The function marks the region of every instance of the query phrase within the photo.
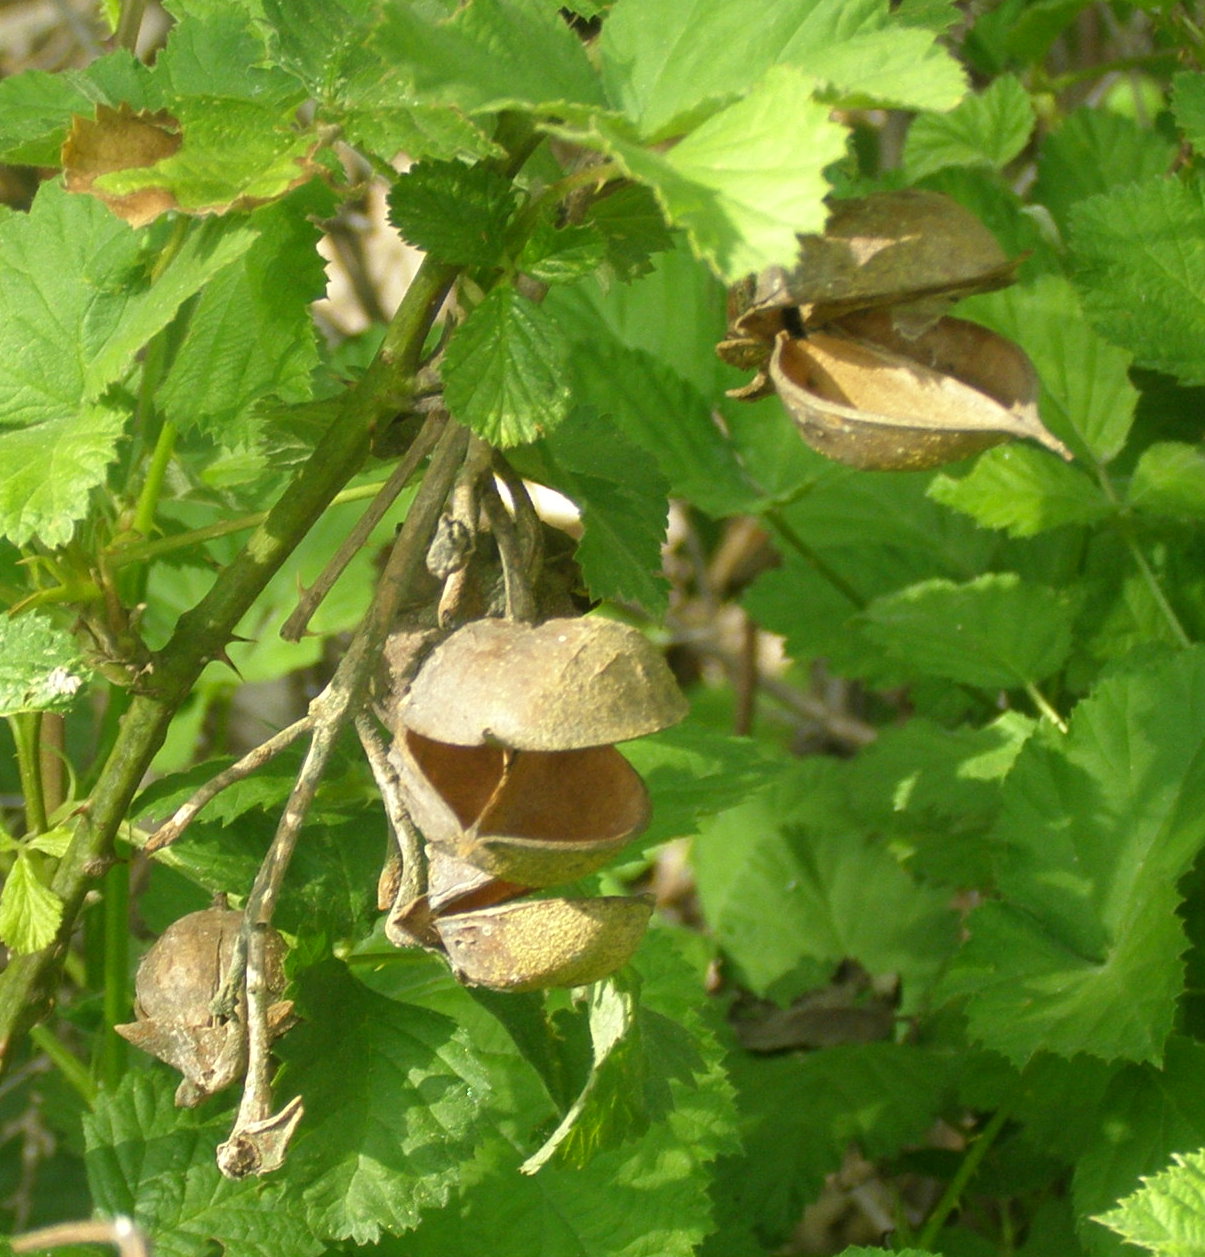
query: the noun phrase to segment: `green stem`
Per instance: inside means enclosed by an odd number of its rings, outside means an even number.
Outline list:
[[[193,609],[181,616],[172,638],[158,656],[143,688],[132,699],[87,805],[82,809],[71,843],[57,869],[52,888],[64,903],[62,923],[53,943],[41,951],[12,958],[0,977],[0,1067],[10,1059],[15,1040],[49,1012],[69,943],[88,889],[113,863],[113,841],[141,781],[166,736],[172,717],[209,661],[220,656],[236,626],[280,566],[362,464],[375,426],[398,412],[408,399],[427,333],[457,272],[427,259],[420,268],[392,322],[380,352],[360,381],[347,393],[339,416],[236,558],[221,571],[210,590]]]
[[[858,610],[864,610],[867,601],[837,572],[808,545],[788,522],[778,509],[765,511],[762,518],[766,520],[786,543],[793,549],[821,576],[826,580]]]
[[[986,1155],[1004,1128],[1009,1116],[1007,1110],[1001,1109],[996,1112],[986,1126],[972,1142],[957,1171],[933,1211],[928,1218],[916,1242],[916,1247],[921,1251],[932,1251],[938,1235],[949,1216],[957,1206],[962,1195]]]
[[[30,1037],[37,1048],[43,1052],[59,1070],[65,1079],[91,1109],[97,1096],[97,1089],[91,1078],[87,1069],[56,1037],[46,1026],[35,1026],[30,1033]]]
[[[1047,719],[1063,734],[1067,734],[1068,726],[1062,717],[1033,682],[1026,682],[1025,691],[1040,713]]]
[[[140,493],[132,525],[134,531],[144,536],[151,536],[166,472],[174,452],[177,433],[176,425],[166,420],[161,426]]]
[[[16,750],[20,783],[24,800],[24,812],[27,834],[34,835],[44,833],[48,826],[41,770],[40,743],[40,712],[22,712],[8,718]]]
[[[124,1075],[127,1063],[127,1043],[112,1029],[115,1025],[128,1019],[130,1010],[129,983],[129,864],[121,860],[110,868],[104,879],[102,896],[103,932],[104,941],[102,1002],[104,1023],[97,1066],[97,1077],[106,1089],[115,1088]]]

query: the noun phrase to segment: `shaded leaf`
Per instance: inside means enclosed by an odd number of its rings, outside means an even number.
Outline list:
[[[1016,77],[1005,75],[996,79],[981,93],[969,96],[947,113],[923,113],[913,121],[905,141],[903,159],[910,179],[915,181],[947,166],[982,164],[999,169],[1015,158],[1025,145],[1034,126],[1035,118],[1028,94]]]
[[[128,1071],[115,1088],[102,1090],[92,1111],[83,1116],[88,1176],[95,1204],[103,1214],[131,1216],[148,1233],[161,1257],[210,1257],[214,1243],[238,1257],[278,1257],[283,1251],[302,1257],[316,1257],[325,1250],[298,1214],[284,1204],[281,1182],[250,1179],[236,1182],[221,1177],[214,1160],[214,1150],[228,1133],[233,1114],[225,1109],[177,1110],[172,1103],[176,1080],[167,1067]]]
[[[865,633],[913,675],[928,673],[973,686],[1004,689],[1036,683],[1061,668],[1071,648],[1071,610],[1066,600],[1051,589],[1022,581],[1015,573],[988,574],[963,584],[942,580],[927,581],[875,600],[861,616]]]
[[[1134,470],[1127,496],[1128,503],[1136,509],[1154,514],[1183,518],[1198,518],[1205,513],[1205,459],[1197,446],[1179,442],[1158,442],[1144,450]]]
[[[1177,124],[1184,133],[1189,142],[1199,152],[1205,149],[1205,73],[1183,71],[1173,76],[1173,91],[1172,108]]]
[[[1158,1062],[1182,986],[1184,931],[1175,913],[1179,898],[1175,885],[1201,848],[1200,812],[1205,805],[1205,725],[1198,717],[1205,708],[1205,652],[1195,649],[1106,679],[1074,710],[1067,738],[1030,739],[1003,786],[1003,812],[996,832],[1000,900],[979,907],[969,921],[970,939],[956,960],[946,993],[964,995],[972,1033],[986,1045],[1018,1062],[1039,1050]]]

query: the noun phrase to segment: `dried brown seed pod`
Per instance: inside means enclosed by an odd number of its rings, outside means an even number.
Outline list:
[[[1012,342],[976,324],[945,317],[917,337],[907,337],[897,330],[888,311],[865,311],[830,325],[825,331],[799,339],[780,332],[770,362],[770,379],[805,440],[822,454],[864,469],[912,470],[929,468],[970,456],[1013,437],[1030,437],[1067,459],[1072,454],[1042,425],[1037,411],[1038,379],[1029,358]]]
[[[186,1076],[177,1091],[176,1104],[189,1107],[222,1089],[242,1073],[246,1062],[245,1016],[241,1005],[229,1019],[218,1015],[212,1006],[229,972],[242,922],[242,913],[216,907],[189,914],[170,925],[144,956],[135,979],[137,1021],[114,1028],[130,1042],[181,1071]],[[286,983],[283,966],[285,945],[278,933],[269,930],[266,951],[266,979],[273,998],[282,992]],[[269,1014],[270,1027],[278,1034],[286,1029],[292,1005],[284,1002],[274,1004]]]
[[[544,887],[574,880],[600,868],[648,822],[650,807],[647,791],[640,776],[614,747],[591,747],[565,751],[510,751],[495,747],[464,747],[438,742],[407,730],[397,743],[394,758],[407,791],[414,820],[429,842],[493,876],[530,887]]]
[[[597,617],[549,619],[536,627],[504,619],[476,620],[455,631],[429,654],[397,712],[405,727],[433,740],[463,746],[502,746],[520,750],[559,751],[608,745],[662,729],[682,719],[688,707],[659,651],[639,631],[618,622]]]
[[[458,979],[467,984],[516,991],[583,985],[604,978],[627,962],[637,949],[652,913],[651,898],[601,897],[585,899],[558,898],[519,902],[441,918],[436,925]]]

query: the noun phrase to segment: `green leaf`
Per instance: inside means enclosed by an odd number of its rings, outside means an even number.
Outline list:
[[[1040,406],[1043,420],[1079,454],[1107,463],[1125,446],[1139,394],[1129,379],[1130,354],[1107,343],[1085,320],[1073,288],[1061,277],[1043,276],[1031,284],[969,299],[958,311],[1019,343],[1033,360],[1041,380]]]
[[[1127,503],[1139,511],[1176,518],[1199,518],[1205,514],[1205,460],[1197,446],[1179,442],[1158,442],[1145,449],[1133,472],[1127,496]]]
[[[1116,510],[1098,486],[1080,467],[1050,457],[1047,452],[1013,443],[990,450],[979,457],[966,475],[957,478],[944,473],[936,476],[929,486],[929,496],[935,501],[969,515],[985,527],[1003,529],[1014,537],[1031,537],[1060,526],[1091,524],[1111,516]]]
[[[1167,174],[1176,155],[1176,146],[1173,141],[1121,114],[1106,109],[1086,107],[1073,111],[1043,140],[1037,163],[1038,174],[1032,192],[1034,199],[1047,206],[1061,227],[1066,229],[1072,207],[1081,200],[1118,186]]]
[[[256,403],[270,397],[293,404],[308,399],[318,356],[310,304],[325,292],[324,261],[317,251],[318,229],[291,203],[278,203],[256,211],[249,220],[259,234],[250,250],[210,280],[190,315],[185,336],[155,397],[160,408],[183,430],[198,428],[232,445],[240,434],[232,430]]]
[[[54,74],[32,70],[6,76],[0,83],[0,158],[14,164],[57,165],[62,142],[72,114],[91,114],[94,102],[77,76],[69,73]]]
[[[478,0],[459,8],[445,21],[423,17],[411,6],[389,5],[376,41],[387,61],[408,81],[415,98],[421,102],[453,105],[471,114],[515,106],[550,111],[558,105],[602,106],[602,88],[579,39],[558,15],[556,7],[541,0]]]
[[[646,351],[626,347],[597,332],[591,341],[576,341],[571,356],[574,397],[613,418],[624,435],[656,459],[674,495],[686,498],[717,518],[754,509],[760,495],[745,479],[733,451],[716,424],[706,399],[667,365]]]
[[[304,1215],[314,1232],[333,1239],[351,1238],[362,1244],[416,1227],[424,1210],[445,1205],[473,1148],[485,1079],[464,1038],[450,1019],[417,1007],[403,1005],[373,993],[350,977],[343,965],[330,961],[305,971],[299,982],[299,1008],[304,1019],[278,1046],[286,1067],[279,1086],[281,1095],[303,1094],[306,1113],[282,1175],[291,1213]]]
[[[408,242],[443,262],[456,265],[489,267],[497,264],[502,257],[507,228],[515,209],[515,188],[505,176],[487,165],[468,166],[454,161],[435,162],[425,161],[414,166],[396,181],[389,195],[390,220]]]
[[[1121,1201],[1118,1207],[1093,1219],[1119,1233],[1129,1243],[1148,1249],[1162,1257],[1205,1257],[1205,1150],[1173,1156],[1172,1165],[1160,1174],[1142,1179],[1143,1187]]]
[[[730,1066],[737,1087],[744,1128],[743,1154],[720,1162],[715,1190],[725,1208],[747,1218],[757,1237],[759,1253],[779,1249],[805,1208],[821,1190],[826,1176],[838,1170],[852,1143],[868,1157],[887,1157],[922,1137],[942,1109],[952,1082],[953,1063],[946,1053],[904,1044],[873,1043],[835,1046],[821,1051],[758,1058],[744,1052],[735,1055]]]
[[[1033,129],[1035,117],[1028,93],[1014,76],[1001,76],[981,93],[968,96],[949,113],[922,113],[912,123],[905,141],[903,159],[910,180],[915,181],[947,166],[984,165],[998,169],[1006,165],[1024,148]]]
[[[1087,313],[1104,336],[1132,352],[1137,363],[1176,375],[1184,383],[1205,383],[1205,198],[1200,181],[1188,179],[1145,180],[1078,203],[1071,213],[1072,249],[1077,268],[1076,279]]]
[[[159,1257],[209,1257],[215,1244],[240,1257],[278,1257],[283,1251],[302,1257],[318,1257],[326,1247],[313,1236],[298,1214],[284,1205],[280,1181],[249,1178],[236,1182],[222,1177],[214,1161],[215,1146],[227,1137],[234,1116],[229,1109],[208,1105],[198,1110],[175,1109],[172,1099],[177,1080],[165,1066],[147,1069],[127,1071],[115,1087],[101,1089],[92,1111],[83,1116],[88,1176],[96,1207],[107,1216],[130,1216],[148,1233]]]
[[[646,846],[695,833],[703,819],[736,805],[748,795],[768,784],[780,769],[777,762],[768,758],[762,748],[752,740],[720,734],[688,716],[683,724],[623,745],[624,754],[646,783],[653,806],[652,821],[639,840]]]
[[[165,103],[171,98],[197,97],[210,99],[216,108],[223,108],[226,101],[252,101],[279,106],[297,103],[302,94],[295,79],[278,65],[268,63],[262,29],[250,19],[249,6],[236,4],[200,6],[185,14],[172,27],[163,50],[156,57],[152,75]]]
[[[0,222],[0,469],[0,529],[17,545],[36,535],[48,546],[68,541],[75,521],[86,514],[89,491],[102,482],[123,424],[123,414],[101,402],[101,395],[133,368],[137,352],[211,276],[245,252],[255,239],[252,230],[215,222],[192,226],[169,264],[151,283],[143,239],[91,197],[73,196],[48,183],[41,189],[30,212]]]
[[[1003,811],[996,832],[1000,900],[981,906],[970,919],[970,937],[950,976],[948,994],[965,994],[971,1030],[984,1044],[1018,1062],[1038,1050],[1159,1061],[1182,985],[1184,932],[1174,912],[1179,900],[1176,884],[1201,847],[1199,816],[1205,801],[1205,736],[1195,714],[1205,710],[1205,651],[1196,648],[1107,679],[1074,710],[1067,738],[1030,739],[1003,787]]]
[[[1134,1251],[1117,1236],[1085,1224],[1090,1217],[1111,1208],[1145,1176],[1162,1171],[1176,1154],[1205,1147],[1205,1105],[1199,1085],[1200,1072],[1205,1063],[1205,1046],[1178,1035],[1169,1040],[1162,1068],[1134,1064],[1119,1070],[1095,1110],[1095,1127],[1084,1142],[1073,1182],[1073,1197],[1088,1251],[1099,1257],[1125,1257]]]
[[[1205,150],[1205,73],[1183,71],[1173,76],[1172,110],[1178,125],[1189,142],[1199,152]]]
[[[914,675],[930,674],[973,686],[1009,689],[1036,683],[1060,669],[1071,648],[1071,613],[1066,600],[1050,588],[1023,582],[1015,573],[988,574],[962,584],[939,579],[923,582],[875,600],[862,615],[865,634]]]
[[[641,135],[653,139],[680,133],[692,120],[742,96],[775,64],[795,65],[817,81],[831,86],[841,94],[917,108],[949,108],[964,92],[961,71],[927,31],[896,24],[877,0],[771,0],[758,6],[756,22],[750,22],[747,7],[732,0],[697,0],[687,6],[670,0],[621,0],[605,23],[600,41],[602,73],[610,100],[638,125]]]
[[[81,654],[73,637],[57,627],[46,617],[36,614],[0,617],[0,718],[28,711],[67,710],[84,680],[77,672]]]
[[[0,894],[0,940],[17,955],[41,950],[53,941],[62,917],[63,904],[59,897],[43,883],[35,870],[33,860],[22,850],[17,855],[5,878]]]
[[[610,154],[632,177],[652,187],[669,221],[686,229],[694,250],[722,276],[732,281],[770,265],[788,262],[797,250],[796,233],[822,230],[826,213],[821,198],[829,191],[823,168],[845,155],[846,130],[830,120],[830,108],[814,100],[808,75],[785,65],[768,71],[739,101],[719,111],[667,152],[654,151],[631,140],[619,126],[602,124],[593,132],[569,132],[570,138]]]
[[[544,283],[562,283],[574,281],[597,270],[608,259],[609,243],[601,231],[592,223],[559,227],[542,218],[524,244],[517,263],[521,271]]]
[[[993,73],[1005,66],[1036,64],[1042,60],[1053,41],[1090,0],[1005,0],[1003,4],[979,14],[967,40],[968,49],[977,60]]]
[[[899,973],[909,999],[917,999],[930,986],[953,946],[956,925],[945,892],[921,888],[884,846],[863,834],[844,817],[830,814],[821,822],[816,773],[810,768],[783,775],[777,784],[703,824],[692,848],[701,905],[713,934],[755,992],[782,994],[781,981],[799,970],[805,989],[818,971],[831,972],[844,959],[856,960],[872,974]]]
[[[609,421],[580,410],[530,452],[525,451],[520,466],[523,471],[569,497],[581,511],[584,534],[576,555],[588,588],[595,598],[633,602],[659,619],[667,604],[668,586],[661,574],[660,550],[665,538],[668,487],[653,459],[623,436]]]
[[[509,285],[498,285],[482,301],[450,338],[442,366],[446,400],[453,415],[492,445],[503,448],[528,443],[553,430],[569,413],[571,394],[568,382],[568,346],[556,322],[538,305],[524,297]]]

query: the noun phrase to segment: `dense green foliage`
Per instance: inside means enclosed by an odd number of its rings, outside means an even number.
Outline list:
[[[562,6],[548,0],[173,0],[166,44],[147,63],[118,47],[81,68],[0,79],[0,161],[43,170],[30,206],[0,206],[0,602],[2,940],[11,956],[0,978],[0,1180],[6,1231],[88,1216],[133,1215],[161,1256],[300,1257],[367,1251],[386,1257],[738,1257],[808,1250],[799,1219],[825,1188],[862,1220],[834,1226],[830,1250],[866,1254],[886,1231],[903,1253],[1111,1257],[1128,1240],[1164,1255],[1204,1253],[1205,1025],[1200,995],[1205,965],[1205,456],[1205,37],[1193,5],[1037,0],[958,6],[951,0],[620,0]],[[374,892],[388,831],[374,779],[350,736],[338,743],[302,830],[278,909],[299,1023],[276,1043],[278,1098],[304,1095],[306,1113],[281,1170],[232,1182],[213,1161],[234,1120],[237,1087],[180,1110],[173,1070],[129,1048],[111,1028],[132,1018],[132,971],[150,938],[218,893],[246,897],[303,761],[289,749],[217,797],[172,847],[145,857],[148,833],[234,756],[242,684],[322,677],[369,604],[376,559],[414,495],[377,527],[298,643],[276,632],[387,476],[419,405],[439,392],[451,416],[580,512],[576,559],[588,596],[674,648],[693,708],[685,724],[626,746],[654,802],[649,830],[590,886],[663,885],[662,842],[691,838],[687,885],[619,975],[577,992],[505,994],[462,988],[439,957],[387,943]],[[727,398],[745,379],[717,357],[728,284],[794,257],[797,233],[823,230],[827,198],[916,185],[948,194],[974,212],[1021,265],[1014,286],[966,299],[958,311],[1022,345],[1041,374],[1041,417],[1075,459],[1016,442],[933,472],[856,471],[805,447],[779,401]],[[370,182],[387,185],[388,221],[428,258],[395,317],[352,336],[319,334],[323,229],[343,229]],[[720,553],[741,534],[759,539],[746,574],[718,576]],[[733,637],[786,644],[782,667],[742,654]],[[457,317],[432,329],[449,290]]]

